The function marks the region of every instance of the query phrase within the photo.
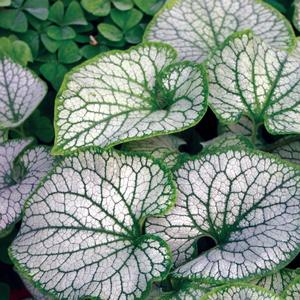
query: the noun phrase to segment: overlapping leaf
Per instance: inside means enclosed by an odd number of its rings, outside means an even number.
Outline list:
[[[249,150],[231,150],[223,149],[209,153],[184,163],[175,173],[178,190],[178,197],[176,205],[165,217],[155,218],[150,218],[146,227],[146,231],[152,234],[156,233],[171,245],[176,268],[173,272],[173,276],[221,282],[228,280],[238,280],[256,275],[262,275],[288,263],[300,250],[300,169],[266,154]],[[212,237],[218,245],[214,248],[204,252],[198,257],[191,260],[197,240],[205,236]]]
[[[19,125],[30,115],[43,99],[47,90],[47,85],[29,70],[14,62],[8,58],[4,57],[0,59],[0,128],[9,128],[16,127]]]
[[[251,28],[253,31],[271,45],[277,48],[288,48],[294,43],[294,33],[288,21],[274,9],[261,1],[249,0],[171,0],[166,3],[164,8],[150,24],[145,34],[145,39],[153,41],[162,41],[170,44],[177,50],[181,59],[186,59],[201,62],[208,58],[211,52],[221,45],[228,36],[235,32]]]
[[[279,294],[285,290],[292,280],[299,276],[300,271],[298,270],[294,270],[285,268],[275,273],[262,278],[258,280],[253,281],[253,284],[255,284],[275,293]]]
[[[300,276],[299,276],[295,278],[290,284],[283,292],[282,295],[285,300],[296,300],[300,299]]]
[[[273,293],[272,293],[267,290],[250,285],[240,284],[230,285],[218,288],[205,295],[200,300],[227,300],[231,299],[236,300],[244,300],[248,299],[262,300],[281,300],[281,298]]]
[[[0,130],[0,143],[2,143],[6,141],[7,139],[8,132],[5,130]]]
[[[95,145],[106,148],[125,141],[137,140],[156,135],[179,131],[194,125],[201,119],[206,110],[206,100],[207,92],[206,75],[201,66],[184,62],[175,64],[176,56],[174,49],[167,45],[152,43],[147,43],[130,49],[126,51],[116,51],[102,54],[80,66],[68,74],[57,98],[56,109],[56,139],[54,152],[58,153],[69,150]]]
[[[300,30],[300,1],[298,0],[294,0],[293,3],[294,9],[293,22],[294,26],[298,29],[296,30]]]
[[[48,149],[42,146],[35,147],[24,152],[26,148],[31,142],[31,140],[12,140],[0,145],[0,199],[1,203],[0,210],[0,236],[6,233],[10,225],[17,221],[20,216],[25,201],[34,190],[40,181],[50,170],[53,164],[53,160],[50,155]]]
[[[296,56],[283,51],[276,51],[258,38],[254,38],[252,33],[248,32],[235,34],[229,38],[219,50],[215,52],[208,65],[209,70],[210,88],[210,95],[209,100],[212,108],[221,120],[227,123],[237,123],[243,114],[247,115],[251,119],[255,126],[264,123],[268,131],[273,134],[287,134],[300,132],[300,123],[298,117],[300,113],[300,59]]]
[[[284,144],[284,140],[283,139],[283,144],[272,151],[272,153],[279,155],[281,158],[300,165],[300,141],[295,141],[290,143]]]
[[[76,299],[88,296],[103,299],[137,299],[144,298],[151,286],[152,280],[159,280],[167,274],[171,265],[169,249],[165,242],[158,237],[142,234],[143,222],[150,215],[160,215],[175,202],[175,191],[170,174],[157,163],[146,157],[126,155],[115,152],[106,152],[100,153],[96,151],[83,152],[65,158],[33,196],[26,210],[21,229],[11,248],[11,256],[20,272],[44,290],[63,299]]]
[[[135,141],[124,144],[122,148],[123,150],[127,150],[133,152],[138,151],[136,152],[146,153],[165,162],[169,167],[174,167],[176,164],[180,155],[179,147],[185,144],[185,141],[178,137],[170,135],[165,136],[160,136],[147,139],[139,141]]]

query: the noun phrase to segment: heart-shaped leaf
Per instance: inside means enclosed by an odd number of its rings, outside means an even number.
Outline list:
[[[19,126],[30,115],[43,99],[47,90],[47,85],[28,69],[14,62],[8,58],[4,57],[0,59],[0,108],[1,106],[0,115],[0,128],[11,128]]]
[[[283,291],[282,296],[284,300],[296,300],[300,299],[300,275],[299,275],[291,282],[287,288]]]
[[[185,144],[185,141],[175,136],[168,135],[166,136],[160,136],[147,139],[139,141],[135,141],[127,143],[122,146],[122,150],[126,150],[132,152],[136,151],[142,153],[146,153],[152,155],[152,156],[165,162],[167,166],[171,168],[175,166],[178,161],[180,154],[179,147]]]
[[[195,158],[182,164],[175,173],[178,190],[178,197],[176,205],[165,217],[149,219],[146,229],[148,233],[157,234],[168,242],[172,249],[176,268],[172,274],[177,277],[222,282],[228,280],[238,280],[254,276],[261,276],[285,265],[297,255],[300,249],[300,229],[299,225],[300,205],[300,169],[265,153],[251,150],[235,150],[221,149]],[[198,239],[207,236],[212,237],[218,246],[202,253],[199,257],[187,262],[195,253],[195,244]]]
[[[0,199],[1,203],[0,210],[0,235],[6,234],[9,229],[9,226],[18,220],[26,200],[36,187],[40,181],[50,170],[53,164],[53,160],[50,155],[48,149],[42,146],[35,147],[24,152],[25,148],[31,143],[31,140],[12,140],[0,145]]]
[[[33,195],[26,208],[21,229],[10,250],[10,254],[19,272],[32,281],[39,287],[61,299],[77,299],[87,297],[93,297],[103,299],[137,299],[144,298],[151,288],[151,282],[165,277],[172,265],[168,245],[158,237],[143,234],[144,219],[151,215],[160,215],[172,206],[175,200],[175,188],[170,175],[165,168],[145,156],[134,156],[113,152],[101,152],[94,150],[79,153],[73,156],[66,157],[48,177],[42,186]]]
[[[99,16],[105,16],[109,14],[111,9],[111,4],[110,0],[81,0],[81,4],[85,10],[94,15]]]
[[[146,43],[125,51],[115,51],[102,54],[77,67],[66,76],[56,100],[56,111],[55,115],[56,131],[55,153],[61,153],[67,150],[75,150],[79,148],[94,145],[107,148],[126,141],[143,139],[147,137],[181,131],[198,123],[206,111],[207,85],[206,76],[202,66],[185,62],[173,64],[176,59],[176,53],[170,46],[156,43]]]
[[[242,284],[235,284],[233,285],[229,285],[217,288],[208,293],[201,298],[201,300],[230,300],[228,299],[237,300],[244,300],[248,299],[255,300],[283,300],[279,296],[265,289],[250,285]]]
[[[229,38],[220,49],[216,51],[209,62],[210,95],[209,100],[211,107],[221,120],[227,123],[233,123],[238,121],[243,114],[248,115],[255,126],[264,123],[268,131],[273,134],[281,134],[300,133],[300,123],[299,119],[300,109],[300,102],[299,98],[300,88],[300,59],[292,54],[282,51],[277,51],[270,47],[258,38],[254,38],[252,32],[245,32],[235,34]]]
[[[294,280],[298,275],[299,277],[300,270],[294,270],[285,268],[275,273],[257,280],[253,281],[253,284],[255,284],[275,293],[279,294],[285,290],[292,280]]]
[[[153,20],[147,28],[145,35],[146,40],[166,42],[173,46],[178,52],[181,59],[186,59],[201,62],[208,58],[211,52],[220,46],[228,36],[235,32],[251,28],[253,31],[271,45],[277,48],[289,48],[293,46],[295,37],[292,29],[288,21],[276,10],[262,1],[250,0],[179,0],[177,1],[168,1],[165,6],[161,11]]]

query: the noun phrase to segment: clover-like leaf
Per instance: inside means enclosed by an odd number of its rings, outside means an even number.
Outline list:
[[[300,272],[299,269],[294,270],[285,268],[275,273],[262,278],[257,280],[253,281],[253,284],[255,284],[275,293],[279,294],[285,290],[292,280],[293,280],[298,276]]]
[[[175,202],[175,190],[171,175],[163,166],[144,156],[125,155],[117,152],[100,152],[95,149],[66,157],[47,178],[42,186],[33,195],[26,208],[21,229],[10,250],[10,254],[19,272],[47,292],[61,299],[77,299],[87,296],[103,299],[143,299],[151,287],[151,282],[165,277],[171,266],[170,250],[165,242],[158,237],[143,234],[143,224],[146,216],[163,214]]]
[[[281,158],[300,165],[300,141],[296,141],[286,144],[284,144],[278,147],[271,152],[278,155],[281,157]]]
[[[228,299],[237,300],[244,300],[248,299],[255,300],[283,300],[279,296],[265,289],[250,285],[242,284],[232,284],[234,285],[229,285],[217,288],[206,294],[200,300],[230,300]]]
[[[131,48],[127,51],[115,51],[102,54],[73,69],[66,77],[56,100],[56,139],[54,152],[58,153],[83,147],[94,145],[106,148],[126,141],[143,139],[147,137],[181,131],[196,124],[202,117],[206,110],[207,85],[205,72],[202,66],[186,62],[171,64],[176,61],[176,53],[170,46],[156,43],[147,43]]]
[[[300,59],[292,54],[284,51],[277,51],[270,47],[257,37],[255,38],[251,32],[236,33],[228,39],[219,50],[217,50],[209,62],[208,67],[209,67],[210,91],[209,104],[220,119],[227,123],[237,123],[243,113],[248,116],[257,127],[260,124],[264,123],[268,131],[273,134],[287,134],[300,132],[300,123],[298,117],[300,113]]]
[[[300,275],[296,277],[281,294],[284,300],[296,300],[300,299]]]
[[[194,61],[201,62],[208,58],[211,52],[220,46],[228,36],[235,32],[251,28],[253,31],[271,45],[277,48],[290,48],[294,42],[294,33],[288,21],[277,11],[270,6],[261,1],[249,0],[170,0],[156,17],[152,21],[146,31],[145,36],[146,40],[166,42],[174,47],[178,52],[181,59],[186,59]]]
[[[34,110],[39,104],[45,96],[47,89],[47,85],[29,70],[7,58],[5,57],[0,58],[0,128],[9,128],[16,127],[22,123]]]
[[[53,164],[53,160],[50,155],[48,149],[43,146],[37,146],[24,152],[25,148],[31,143],[31,139],[26,139],[22,140],[12,140],[0,145],[0,199],[1,203],[0,210],[0,235],[6,234],[12,224],[18,220],[26,200],[37,186],[40,181],[50,170]]]
[[[185,162],[175,172],[178,190],[178,199],[175,207],[164,217],[149,219],[146,229],[148,233],[157,234],[168,242],[172,249],[176,268],[173,272],[173,276],[220,282],[227,280],[238,280],[254,276],[262,276],[288,263],[299,253],[300,245],[300,169],[287,162],[261,152],[256,152],[252,150],[220,149]],[[188,262],[193,256],[196,241],[203,236],[208,236],[214,239],[217,245]]]
[[[142,153],[146,153],[152,155],[152,156],[165,162],[168,167],[174,167],[176,164],[180,155],[179,147],[185,144],[185,141],[180,138],[173,135],[168,135],[166,136],[160,136],[147,139],[139,141],[135,141],[127,143],[122,146],[122,150],[126,150],[132,152],[136,151]]]

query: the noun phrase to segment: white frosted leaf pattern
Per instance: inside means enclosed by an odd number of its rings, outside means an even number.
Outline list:
[[[296,300],[300,299],[300,276],[297,276],[288,286],[283,292],[281,295],[284,300]]]
[[[53,164],[53,159],[50,155],[48,149],[43,146],[39,146],[29,149],[24,152],[24,150],[31,142],[31,140],[27,140],[12,140],[0,145],[0,200],[1,204],[0,209],[0,233],[4,234],[7,227],[17,221],[20,215],[26,200],[37,186],[40,181],[50,170]]]
[[[124,150],[135,152],[147,153],[158,159],[164,161],[168,167],[173,167],[177,162],[180,155],[179,147],[185,144],[185,141],[178,137],[169,135],[167,136],[160,136],[147,139],[139,141],[135,141],[124,144],[122,148]]]
[[[32,72],[28,69],[14,62],[8,58],[1,58],[0,61],[0,128],[11,128],[16,127],[23,123],[42,101],[47,91],[47,85]]]
[[[243,114],[247,115],[257,124],[264,123],[268,131],[273,134],[283,134],[300,133],[300,122],[298,117],[300,113],[300,59],[294,55],[290,55],[284,51],[277,51],[266,44],[259,39],[254,37],[250,32],[245,32],[236,34],[229,38],[219,50],[215,52],[208,65],[209,70],[210,90],[209,104],[221,120],[228,123],[237,123]]]
[[[294,36],[293,30],[288,21],[277,11],[261,1],[249,0],[169,0],[162,11],[156,16],[147,29],[145,35],[145,40],[166,42],[174,47],[178,52],[181,59],[185,59],[193,61],[201,62],[208,58],[211,52],[222,44],[227,37],[233,33],[247,29],[251,29],[259,36],[272,46],[278,48],[289,48],[293,44]]]
[[[294,142],[284,145],[281,146],[272,151],[272,153],[279,155],[281,158],[297,164],[300,164],[300,141],[294,141]]]
[[[300,1],[298,0],[294,0],[293,4],[294,8],[293,23],[297,30],[300,31]]]
[[[62,89],[57,98],[56,123],[56,138],[54,151],[58,153],[94,145],[106,148],[124,142],[183,130],[196,124],[202,117],[206,111],[207,81],[205,72],[201,66],[191,64],[186,62],[169,65],[176,62],[176,51],[168,45],[153,43],[148,43],[131,48],[126,51],[114,51],[99,55],[81,66],[77,67],[66,76]]]
[[[24,272],[46,292],[63,299],[76,299],[86,297],[93,297],[105,300],[124,299],[141,299],[150,291],[152,281],[159,280],[167,274],[171,265],[171,260],[167,244],[158,237],[142,234],[143,221],[150,215],[160,215],[172,205],[175,199],[175,189],[171,179],[171,175],[156,162],[146,157],[126,155],[116,152],[99,152],[95,151],[82,152],[65,158],[48,177],[42,186],[33,195],[24,216],[21,229],[11,248],[11,255],[20,273]]]
[[[175,172],[175,177],[178,189],[177,203],[171,211],[163,217],[151,218],[147,221],[146,232],[156,234],[168,242],[171,247],[176,268],[173,272],[173,276],[195,279],[213,280],[219,282],[243,279],[254,275],[258,276],[270,272],[279,266],[292,260],[299,253],[300,233],[300,170],[281,160],[263,153],[244,149],[246,150],[222,150],[209,153],[184,163]],[[204,236],[211,236],[216,242],[217,246],[200,254],[197,258],[193,258],[195,241]]]

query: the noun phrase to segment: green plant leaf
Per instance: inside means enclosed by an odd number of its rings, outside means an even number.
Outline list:
[[[254,286],[240,283],[242,284],[237,284],[227,285],[213,290],[202,297],[201,300],[230,300],[228,299],[241,300],[249,299],[258,300],[283,300],[279,296],[265,289]]]
[[[49,12],[49,5],[48,0],[26,0],[23,6],[23,9],[35,17],[40,20],[47,20]]]
[[[10,226],[18,220],[26,200],[37,186],[40,181],[50,170],[53,164],[53,160],[50,155],[48,149],[43,146],[38,146],[23,152],[28,146],[33,141],[29,139],[25,140],[12,140],[0,145],[0,187],[1,193],[0,198],[1,202],[0,215],[0,236],[6,234]]]
[[[0,0],[0,7],[10,6],[11,4],[11,0]]]
[[[124,36],[126,41],[131,44],[137,44],[141,42],[142,41],[142,37],[144,32],[144,26],[140,24],[136,26],[135,26],[127,31]]]
[[[296,300],[300,298],[300,275],[299,275],[289,284],[287,288],[283,291],[282,296],[284,300]]]
[[[149,154],[152,156],[165,162],[166,165],[171,168],[177,164],[180,154],[179,147],[185,144],[185,141],[180,138],[170,135],[165,136],[160,136],[138,141],[129,142],[122,145],[122,150],[133,152],[137,152]]]
[[[213,1],[209,0],[173,0],[166,3],[165,7],[161,11],[153,20],[150,24],[145,34],[145,39],[152,41],[160,41],[168,43],[178,51],[180,58],[195,61],[201,62],[207,59],[210,54],[223,43],[226,38],[233,33],[247,29],[251,29],[258,35],[273,47],[286,49],[294,47],[295,39],[293,30],[289,22],[276,10],[262,1],[250,0],[217,0]],[[149,1],[140,0],[143,4]]]
[[[49,15],[48,19],[53,22],[59,25],[63,24],[64,14],[64,5],[62,1],[55,1],[53,5],[52,4],[49,11]]]
[[[111,4],[110,0],[81,0],[81,4],[85,10],[92,14],[96,16],[105,16],[109,15],[111,8]]]
[[[51,62],[41,65],[40,70],[41,74],[51,83],[55,90],[58,90],[60,87],[64,77],[67,71],[67,69],[64,65],[60,64],[57,62]]]
[[[31,50],[28,45],[24,42],[20,40],[13,40],[9,38],[5,37],[1,37],[0,40],[0,58],[5,56],[10,58],[14,61],[22,65],[22,66],[26,66],[29,61],[33,61]]]
[[[89,45],[84,45],[80,50],[80,54],[87,59],[89,59],[103,52],[108,51],[109,47],[108,49],[106,46],[97,45],[95,46]]]
[[[143,13],[136,9],[132,9],[127,11],[121,11],[113,8],[110,15],[115,24],[119,27],[124,31],[126,31],[130,29],[139,23],[143,17]]]
[[[152,16],[153,15],[155,15],[163,5],[165,1],[163,0],[146,0],[148,1],[140,0],[134,0],[134,2],[136,5],[138,7],[145,13]]]
[[[264,123],[268,131],[273,134],[283,134],[300,133],[300,122],[298,117],[300,112],[300,101],[298,97],[300,90],[300,60],[293,55],[283,51],[277,51],[267,45],[258,38],[254,38],[251,32],[236,33],[228,39],[221,48],[216,51],[209,62],[210,96],[209,98],[210,106],[221,120],[227,123],[237,123],[243,113],[248,115],[254,124],[258,125]]]
[[[1,108],[0,117],[0,128],[11,128],[19,126],[20,124],[24,122],[40,103],[46,94],[47,90],[47,85],[32,72],[31,71],[12,61],[11,59],[5,57],[0,60],[0,104]]]
[[[60,63],[67,64],[74,63],[80,60],[81,58],[81,56],[80,51],[78,46],[75,42],[71,41],[64,41],[61,45],[58,51],[58,60]]]
[[[49,176],[28,202],[21,229],[10,250],[10,255],[20,273],[45,291],[59,298],[68,299],[91,297],[102,299],[143,299],[151,288],[152,281],[160,280],[166,276],[171,266],[171,259],[168,245],[160,238],[142,233],[143,221],[150,215],[161,215],[175,203],[175,187],[170,173],[156,162],[144,156],[125,155],[117,152],[102,152],[91,150],[66,157]]]
[[[272,153],[279,155],[281,158],[300,165],[300,141],[294,141],[294,142],[286,144],[283,143],[283,144],[272,151]]]
[[[33,30],[29,30],[25,33],[17,35],[21,38],[19,39],[23,40],[29,46],[33,57],[35,58],[38,56],[40,45],[40,40],[39,42],[40,36],[39,38],[39,33]]]
[[[41,291],[37,288],[34,287],[26,278],[22,277],[23,276],[19,274],[20,277],[26,288],[30,293],[33,297],[32,299],[27,299],[30,300],[57,300],[57,299],[46,295]]]
[[[200,156],[185,162],[175,171],[175,177],[178,189],[177,205],[165,217],[149,219],[146,228],[146,233],[157,234],[168,242],[171,247],[176,268],[173,272],[173,276],[221,283],[230,280],[239,280],[255,276],[263,276],[286,265],[300,252],[300,230],[299,226],[300,200],[300,168],[263,152],[237,149],[222,149],[218,151],[208,152]],[[202,253],[198,257],[191,260],[194,256],[195,244],[200,237],[208,236],[214,239],[217,245],[213,248]]]
[[[129,10],[133,8],[133,1],[131,0],[112,0],[112,2],[117,9],[123,11]]]
[[[84,13],[79,3],[75,1],[72,1],[67,8],[64,18],[64,25],[87,25],[88,23],[86,19],[85,18]]]
[[[300,1],[298,0],[294,0],[293,3],[294,11],[293,16],[293,20],[292,20],[294,25],[299,32],[300,30]]]
[[[15,9],[10,9],[6,8],[8,9],[1,9],[0,12],[0,27],[11,30],[11,31],[20,32],[26,32],[28,28],[28,24],[26,16],[23,11]]]
[[[123,36],[123,34],[121,30],[115,26],[111,24],[106,23],[102,23],[97,26],[98,31],[106,38],[111,41],[117,42],[122,40]]]
[[[8,130],[0,130],[0,143],[2,143],[6,141],[8,136]]]
[[[94,145],[106,148],[127,141],[143,139],[147,137],[181,131],[192,126],[201,120],[206,110],[207,87],[206,74],[201,65],[190,64],[186,62],[169,65],[176,61],[176,54],[171,46],[155,43],[146,43],[125,51],[113,51],[102,54],[74,69],[66,76],[62,87],[57,97],[55,118],[56,128],[56,139],[53,151],[57,153]]]
[[[76,37],[76,33],[72,27],[66,26],[61,27],[54,25],[47,27],[47,32],[48,36],[54,40],[60,41],[65,40],[72,39]]]
[[[275,273],[265,277],[259,279],[252,282],[254,284],[262,287],[277,294],[279,294],[285,290],[292,280],[294,280],[298,275],[299,277],[300,270],[294,270],[285,268]]]
[[[51,53],[55,53],[61,45],[62,41],[57,41],[51,38],[45,33],[44,33],[42,34],[41,35],[41,40],[46,49]]]

